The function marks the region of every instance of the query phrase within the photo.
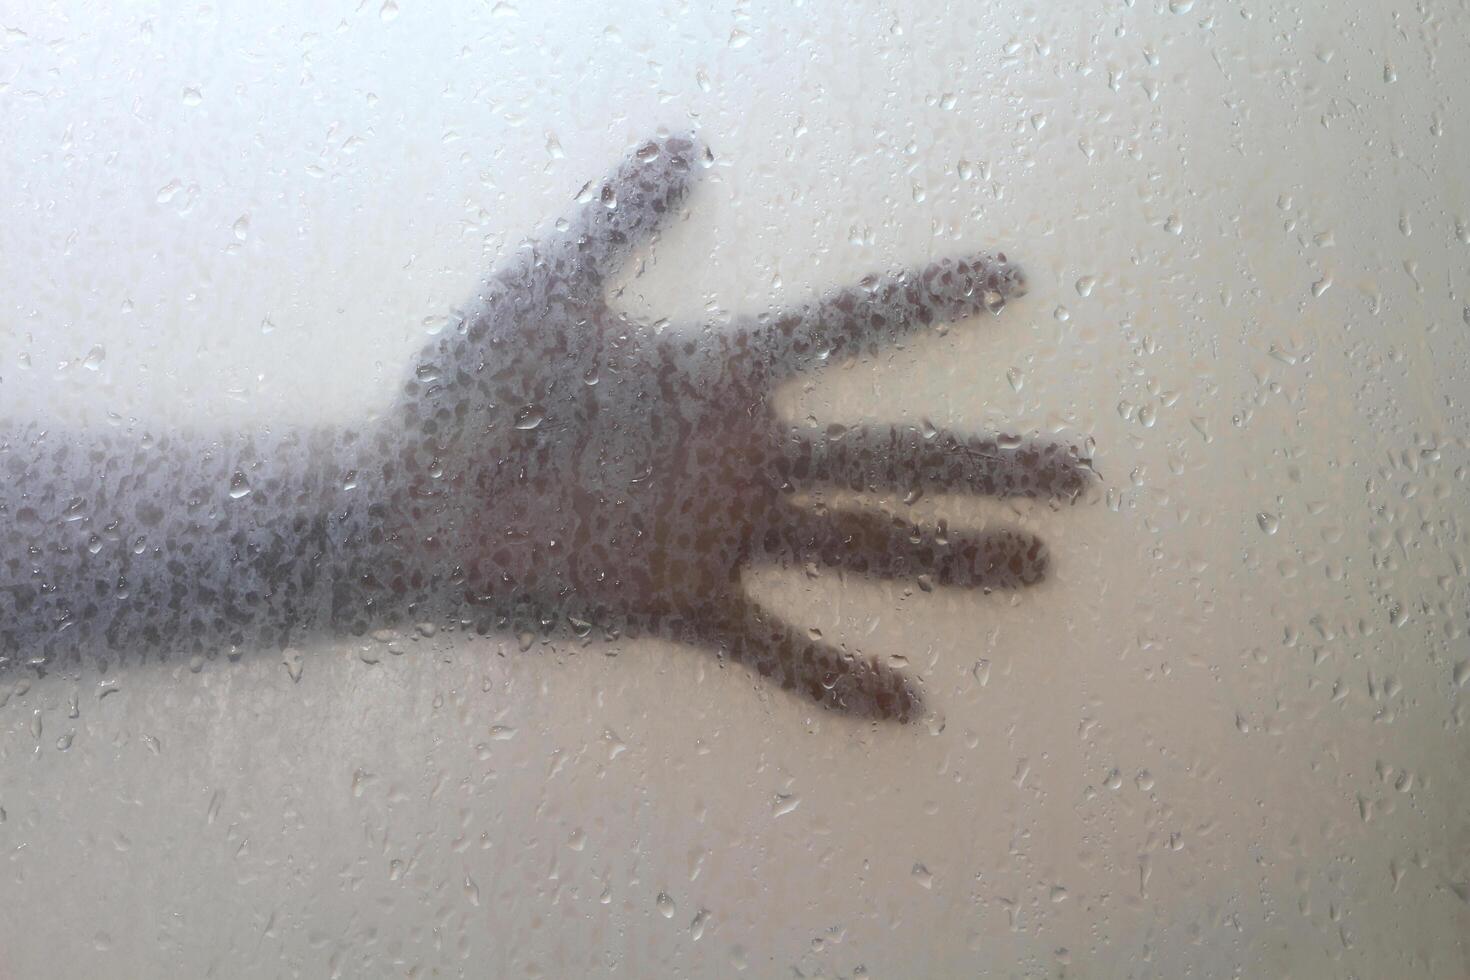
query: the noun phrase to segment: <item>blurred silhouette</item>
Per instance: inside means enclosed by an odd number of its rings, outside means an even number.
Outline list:
[[[104,433],[60,434],[33,423],[0,437],[0,663],[47,669],[78,655],[113,661],[225,649],[280,649],[313,633],[357,633],[392,624],[440,624],[532,636],[654,635],[704,647],[826,707],[856,715],[905,721],[921,710],[918,694],[901,672],[810,637],[761,608],[742,589],[741,570],[759,564],[819,565],[869,575],[989,591],[1030,585],[1043,579],[1048,562],[1040,541],[1020,531],[937,532],[863,510],[799,507],[798,492],[823,487],[908,495],[930,492],[1071,500],[1084,488],[1091,470],[1072,447],[1047,442],[891,427],[812,429],[783,422],[771,409],[774,389],[797,373],[876,353],[908,334],[999,310],[1023,289],[1021,273],[999,253],[940,261],[917,271],[869,278],[800,307],[701,331],[659,330],[609,309],[604,288],[630,253],[675,214],[704,156],[691,138],[676,135],[642,144],[607,180],[583,188],[576,211],[489,276],[470,313],[416,357],[390,412],[357,430],[238,434],[157,433],[135,422]]]

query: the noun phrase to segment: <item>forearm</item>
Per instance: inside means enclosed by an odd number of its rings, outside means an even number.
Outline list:
[[[344,580],[374,564],[368,527],[375,509],[374,478],[351,475],[364,463],[365,449],[347,433],[302,432],[211,437],[181,432],[155,438],[140,432],[49,433],[33,425],[0,436],[0,667],[22,663],[50,663],[79,655],[115,659],[285,644],[296,636],[330,625],[343,614]]]

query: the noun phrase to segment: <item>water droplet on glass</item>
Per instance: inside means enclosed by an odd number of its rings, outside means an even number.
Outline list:
[[[666,918],[672,918],[675,912],[675,903],[671,896],[666,892],[661,891],[656,898],[656,906],[661,914]]]
[[[230,498],[237,500],[246,496],[252,491],[247,478],[242,472],[237,471],[232,477],[229,492]]]
[[[1257,522],[1262,531],[1269,535],[1274,535],[1277,531],[1279,527],[1279,516],[1266,512],[1260,512],[1257,516]]]

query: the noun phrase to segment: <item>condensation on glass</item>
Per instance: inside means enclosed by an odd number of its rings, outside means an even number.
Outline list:
[[[1450,4],[1355,3],[1310,12],[1257,3],[805,5],[366,4],[308,11],[107,9],[83,2],[0,13],[6,216],[0,232],[0,846],[0,976],[193,976],[1465,976],[1470,969],[1470,793],[1465,772],[1470,203],[1463,185],[1469,16]]]

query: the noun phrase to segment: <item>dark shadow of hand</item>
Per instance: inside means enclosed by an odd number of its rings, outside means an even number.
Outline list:
[[[701,163],[692,139],[672,136],[644,144],[605,181],[584,187],[579,208],[546,239],[523,248],[488,280],[471,317],[423,351],[405,385],[394,421],[382,534],[389,550],[359,577],[417,611],[449,604],[484,628],[660,636],[709,649],[831,709],[882,719],[909,720],[921,709],[918,694],[899,672],[812,638],[765,611],[742,589],[741,570],[765,563],[816,564],[869,575],[987,591],[1032,585],[1043,578],[1048,562],[1040,540],[1020,531],[937,532],[858,509],[817,510],[796,504],[798,490],[822,486],[910,495],[931,491],[1073,500],[1089,479],[1088,462],[1068,445],[885,426],[824,430],[793,426],[772,412],[774,389],[797,373],[876,353],[908,333],[1000,309],[1023,289],[1022,274],[1000,254],[941,261],[914,272],[870,278],[804,306],[725,327],[686,332],[633,321],[609,309],[604,290],[627,256],[675,213]]]

